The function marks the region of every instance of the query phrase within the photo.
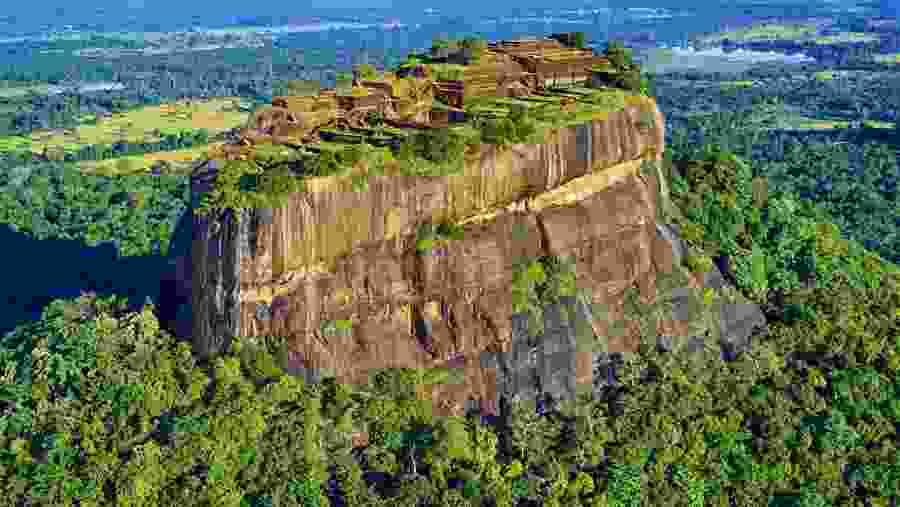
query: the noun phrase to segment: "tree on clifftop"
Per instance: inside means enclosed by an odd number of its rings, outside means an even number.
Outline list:
[[[632,60],[631,49],[625,47],[623,42],[619,40],[612,40],[607,45],[607,47],[604,52],[604,56],[617,71],[620,71],[628,68],[632,66]]]

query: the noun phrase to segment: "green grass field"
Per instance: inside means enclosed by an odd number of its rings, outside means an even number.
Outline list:
[[[249,113],[237,110],[238,98],[217,98],[203,101],[194,100],[143,107],[135,110],[114,114],[110,117],[92,122],[92,115],[83,116],[81,124],[72,129],[35,131],[27,136],[14,136],[0,137],[0,151],[11,151],[29,149],[34,153],[41,153],[46,149],[73,153],[86,146],[105,144],[109,145],[122,141],[133,143],[160,141],[163,136],[194,132],[205,128],[211,136],[245,124]]]
[[[887,54],[875,55],[874,58],[876,62],[885,63],[900,64],[900,53],[896,53],[892,54]]]
[[[855,32],[845,32],[834,35],[815,37],[813,41],[818,44],[834,44],[860,42],[873,42],[879,40],[878,36],[871,34]]]
[[[811,37],[817,34],[818,30],[815,24],[810,23],[790,24],[781,24],[767,23],[736,30],[716,33],[706,37],[701,38],[701,41],[712,43],[721,42],[726,38],[732,41],[745,42],[768,40],[781,40],[804,39]]]
[[[886,129],[894,129],[894,122],[890,122],[873,120],[866,120],[862,123],[865,128]]]
[[[879,39],[878,35],[870,33],[856,32],[842,32],[830,35],[821,35],[818,27],[813,23],[801,23],[787,24],[765,23],[731,31],[719,32],[699,39],[703,43],[719,43],[727,39],[736,42],[753,42],[771,40],[785,40],[810,41],[820,45],[862,42],[873,42]]]
[[[0,99],[10,99],[24,97],[33,92],[38,95],[48,95],[51,89],[49,85],[45,84],[13,84],[9,86],[0,86]]]
[[[77,164],[80,170],[86,174],[95,174],[107,176],[121,176],[147,173],[157,161],[165,161],[171,164],[171,171],[176,174],[188,174],[196,162],[207,157],[209,150],[221,146],[222,143],[211,143],[206,145],[177,150],[156,152],[109,159],[98,161],[82,161]]]
[[[850,125],[848,121],[840,120],[830,120],[811,118],[798,115],[790,115],[785,117],[785,119],[790,129],[805,130],[823,130],[841,128],[846,128]]]
[[[740,80],[738,81],[724,81],[719,84],[724,88],[745,88],[754,86],[754,81],[748,80]]]

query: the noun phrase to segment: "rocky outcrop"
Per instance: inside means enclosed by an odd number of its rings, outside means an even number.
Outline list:
[[[478,151],[467,156],[466,171],[458,175],[428,178],[395,175],[369,176],[369,190],[355,192],[348,179],[329,178],[311,178],[308,184],[311,191],[294,196],[284,208],[273,210],[272,223],[255,230],[256,254],[241,260],[242,292],[255,291],[260,299],[272,298],[271,288],[297,269],[332,259],[364,244],[414,233],[416,225],[429,220],[459,220],[556,187],[577,177],[629,160],[635,160],[662,145],[664,135],[662,118],[652,127],[642,130],[638,125],[642,111],[655,112],[655,106],[645,102],[611,114],[607,119],[556,131],[542,145],[517,145],[501,149],[494,145],[482,145]]]
[[[580,389],[596,389],[598,366],[609,354],[634,351],[643,336],[696,337],[701,340],[717,335],[733,341],[747,340],[760,313],[697,307],[688,300],[719,279],[685,273],[677,260],[684,254],[675,231],[658,220],[668,192],[650,163],[662,155],[664,121],[651,101],[652,127],[637,126],[641,108],[632,106],[605,119],[555,132],[544,145],[482,146],[462,175],[431,178],[372,176],[367,191],[353,192],[334,179],[311,181],[307,192],[295,195],[283,209],[245,211],[239,224],[227,213],[212,221],[194,217],[191,247],[192,339],[198,354],[204,357],[227,348],[230,336],[284,335],[290,342],[289,370],[315,382],[324,372],[348,383],[367,382],[372,368],[449,366],[464,369],[465,383],[421,386],[420,396],[433,401],[439,414],[459,413],[470,399],[481,400],[485,411],[494,412],[501,398],[547,394],[556,399],[570,398]],[[522,261],[545,256],[573,259],[577,286],[585,292],[543,305],[543,331],[528,330],[525,315],[513,312],[513,274]],[[416,225],[445,218],[463,226],[463,238],[440,243],[428,253],[416,252]],[[625,292],[634,291],[647,306],[666,299],[673,304],[648,328],[628,313]],[[684,287],[666,293],[657,284],[661,272],[684,274]],[[207,166],[194,174],[195,191],[208,184],[216,171]]]

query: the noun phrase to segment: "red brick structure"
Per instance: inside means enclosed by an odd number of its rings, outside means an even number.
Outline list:
[[[527,73],[533,75],[538,83],[545,84],[552,82],[588,81],[591,76],[591,67],[598,64],[609,63],[605,58],[594,55],[590,49],[579,49],[566,47],[558,41],[553,39],[533,40],[526,39],[517,41],[501,41],[490,46],[490,50],[502,54],[508,55],[525,69]]]

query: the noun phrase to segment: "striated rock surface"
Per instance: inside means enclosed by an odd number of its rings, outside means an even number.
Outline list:
[[[597,390],[599,368],[610,354],[634,351],[647,330],[625,313],[625,291],[637,291],[642,302],[673,301],[672,308],[653,323],[650,335],[703,338],[710,334],[745,343],[762,313],[722,309],[718,329],[711,310],[689,305],[685,294],[659,291],[658,275],[680,270],[677,231],[657,221],[668,190],[642,162],[661,160],[665,122],[651,101],[654,126],[638,128],[639,107],[631,107],[604,120],[558,131],[543,145],[515,145],[505,150],[485,144],[460,176],[426,178],[372,177],[367,191],[353,192],[332,179],[311,182],[309,191],[295,196],[281,210],[247,209],[240,224],[227,214],[212,222],[194,217],[190,259],[192,270],[190,284],[193,307],[192,341],[202,357],[227,348],[230,336],[280,335],[289,338],[289,370],[315,382],[326,372],[344,383],[365,383],[372,368],[453,366],[465,370],[465,383],[420,386],[420,396],[433,401],[438,414],[461,413],[469,399],[480,400],[483,411],[496,412],[500,398],[551,396],[556,399],[571,398],[580,389]],[[532,336],[522,314],[513,314],[511,289],[515,267],[520,261],[549,255],[574,259],[577,285],[588,296],[566,297],[543,308],[544,331]],[[416,253],[416,225],[446,218],[463,226],[463,238],[440,243],[429,253]],[[686,294],[699,291],[711,280],[684,273]],[[214,171],[207,167],[195,172],[195,190],[208,183]]]
[[[605,120],[557,130],[541,145],[515,145],[505,148],[484,144],[476,153],[468,154],[464,173],[445,177],[417,177],[388,174],[382,176],[370,175],[368,190],[354,191],[349,180],[330,177],[308,179],[309,192],[296,194],[285,207],[273,211],[271,224],[263,225],[255,232],[257,253],[241,260],[242,292],[258,291],[257,297],[268,299],[273,296],[265,291],[297,269],[334,258],[364,244],[413,233],[417,225],[428,220],[459,220],[556,187],[579,176],[644,156],[660,156],[664,140],[664,123],[654,103],[642,100],[608,116]],[[643,129],[638,126],[642,110],[658,117],[654,127]]]

